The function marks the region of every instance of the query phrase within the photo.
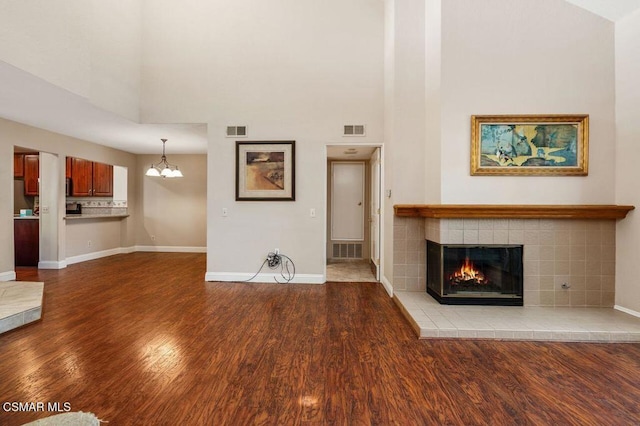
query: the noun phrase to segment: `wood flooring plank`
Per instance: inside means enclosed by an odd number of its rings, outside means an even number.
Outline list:
[[[204,282],[205,255],[184,253],[132,253],[82,263],[57,271],[21,268],[16,272],[20,280],[45,281],[42,320],[0,335],[0,402],[68,401],[74,411],[89,411],[113,425],[347,425],[502,425],[576,425],[603,424],[630,425],[640,424],[640,344],[557,343],[447,339],[419,340],[379,283],[330,283],[323,285],[257,284]],[[0,409],[0,425],[17,425],[53,414],[45,412],[13,412]]]

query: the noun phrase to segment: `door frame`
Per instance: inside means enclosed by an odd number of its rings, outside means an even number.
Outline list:
[[[321,160],[323,162],[324,178],[323,187],[324,185],[324,209],[327,215],[329,215],[328,183],[329,179],[329,168],[327,165],[329,161],[328,152],[328,147],[349,147],[378,148],[380,151],[380,171],[378,179],[380,196],[379,232],[378,251],[380,255],[380,264],[377,270],[377,281],[382,283],[382,279],[384,275],[385,254],[384,249],[384,218],[386,213],[383,200],[384,176],[384,168],[385,164],[384,159],[384,145],[381,143],[327,143],[324,147],[324,154]],[[326,282],[327,270],[327,257],[326,253],[328,228],[328,219],[323,222],[323,240],[322,252],[326,254],[323,257],[323,281]],[[347,157],[344,159],[351,162]],[[369,179],[373,178],[369,175]]]

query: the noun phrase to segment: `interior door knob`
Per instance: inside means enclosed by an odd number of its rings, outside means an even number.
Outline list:
[[[361,206],[362,204],[362,202],[360,202],[359,201],[358,206]]]

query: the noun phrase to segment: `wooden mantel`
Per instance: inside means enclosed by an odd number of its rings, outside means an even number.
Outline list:
[[[622,219],[626,217],[627,213],[635,208],[634,206],[614,205],[449,205],[439,204],[431,205],[419,204],[415,205],[403,204],[394,206],[395,215],[400,217],[449,218],[497,218],[530,219]]]

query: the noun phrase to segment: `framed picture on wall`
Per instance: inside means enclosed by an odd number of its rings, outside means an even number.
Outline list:
[[[270,141],[244,142],[236,141],[236,201],[295,201],[295,141]]]
[[[588,126],[589,116],[585,114],[578,115],[475,115],[471,117],[471,175],[535,175],[539,176],[562,175],[588,175],[588,146],[589,130]]]

